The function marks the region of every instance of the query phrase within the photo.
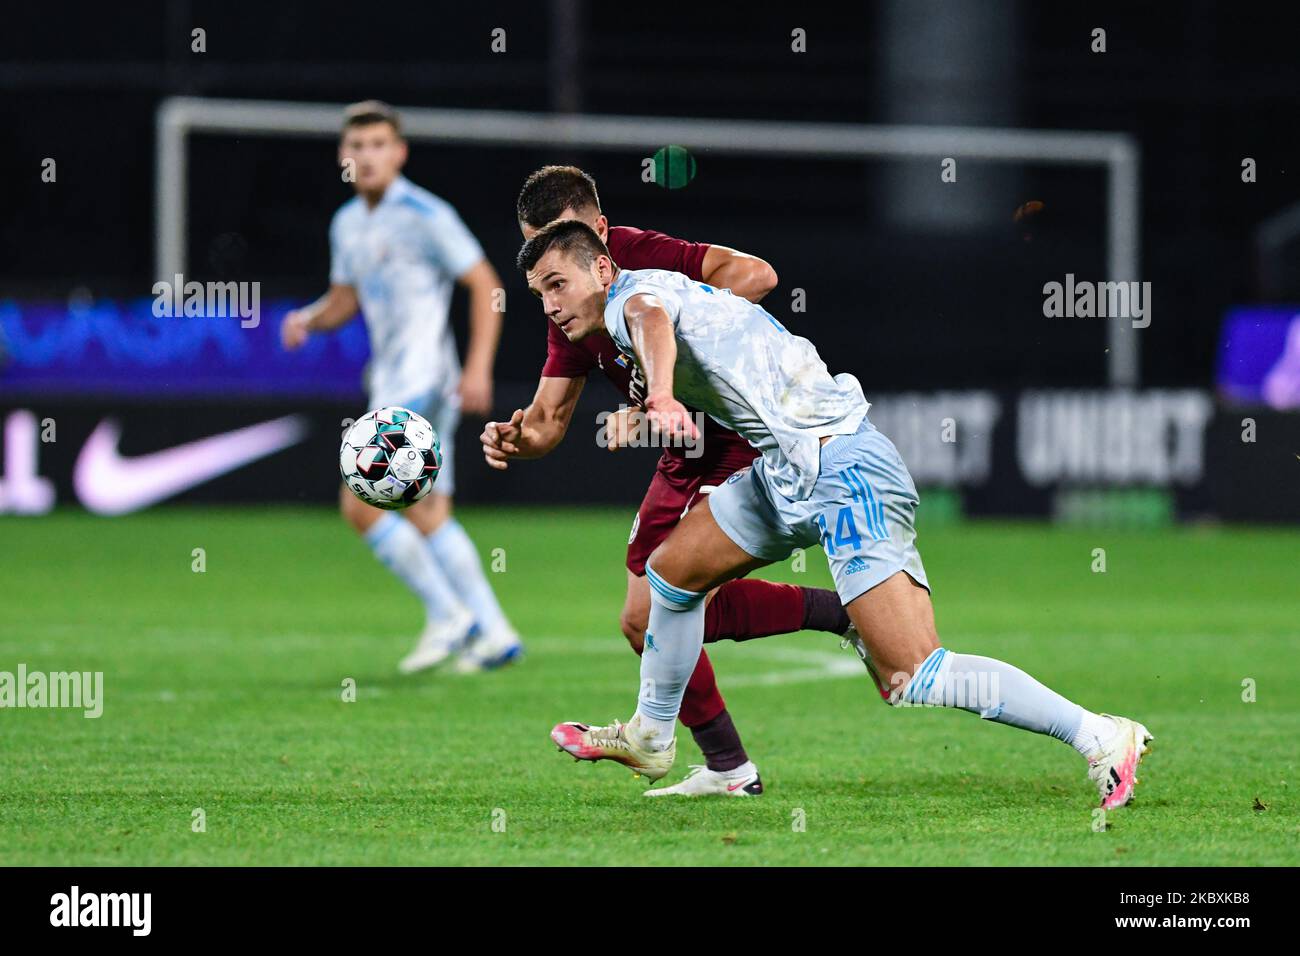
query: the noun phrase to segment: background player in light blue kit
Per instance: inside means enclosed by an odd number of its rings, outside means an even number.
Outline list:
[[[339,156],[344,171],[352,174],[357,195],[338,210],[330,227],[330,290],[311,306],[287,314],[281,330],[283,346],[295,350],[314,332],[336,329],[363,311],[373,354],[367,373],[370,409],[399,404],[426,416],[439,434],[445,459],[433,492],[400,515],[372,508],[341,487],[340,510],[378,556],[426,605],[426,626],[415,648],[399,665],[407,673],[431,667],[459,652],[458,668],[472,671],[504,664],[521,653],[521,643],[497,602],[472,541],[450,512],[454,483],[454,436],[461,412],[486,414],[492,402],[492,371],[503,318],[492,302],[501,280],[452,206],[399,174],[408,154],[397,114],[385,104],[368,100],[345,111]],[[470,339],[463,373],[447,316],[456,282],[469,289]]]
[[[705,596],[712,587],[788,556],[794,548],[821,542],[828,555],[837,590],[855,627],[850,636],[887,703],[955,707],[995,721],[1059,738],[1084,755],[1106,810],[1129,802],[1136,780],[1136,766],[1152,736],[1139,722],[1084,710],[1005,661],[947,651],[939,645],[927,579],[915,543],[916,489],[893,444],[866,419],[869,405],[853,375],[831,375],[811,342],[790,333],[760,306],[677,273],[657,270],[619,272],[593,229],[573,220],[552,222],[522,247],[517,262],[550,318],[573,340],[605,334],[639,363],[647,381],[646,412],[668,435],[698,435],[684,401],[740,433],[761,453],[752,468],[739,472],[687,514],[651,557],[645,572],[653,593],[641,665],[641,690],[634,718],[616,728],[635,769],[655,780],[670,770],[675,754],[675,722],[684,687],[702,647]],[[564,722],[551,731],[556,743],[577,757],[589,752],[589,736],[605,729]]]

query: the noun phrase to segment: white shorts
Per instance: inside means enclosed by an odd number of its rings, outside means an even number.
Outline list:
[[[796,548],[821,543],[826,552],[837,591],[844,605],[903,569],[920,585],[930,588],[915,542],[914,516],[919,500],[912,479],[891,441],[865,419],[856,434],[837,436],[821,447],[819,476],[810,497],[795,502],[774,490],[767,478],[764,459],[760,457],[751,468],[734,474],[709,497],[712,516],[723,532],[744,551],[758,558],[774,562],[784,560]]]
[[[370,408],[374,409],[388,405],[408,408],[428,420],[434,429],[441,450],[442,464],[433,488],[433,493],[450,496],[454,494],[455,478],[454,464],[455,452],[455,436],[460,417],[459,395],[453,392],[449,394],[427,393],[405,402],[377,401],[372,394]]]

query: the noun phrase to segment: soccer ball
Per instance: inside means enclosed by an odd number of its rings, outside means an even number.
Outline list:
[[[431,490],[442,463],[439,439],[429,422],[417,413],[403,407],[385,407],[368,413],[353,423],[344,435],[339,456],[340,471],[345,484],[362,502],[386,510],[404,509],[425,497]]]

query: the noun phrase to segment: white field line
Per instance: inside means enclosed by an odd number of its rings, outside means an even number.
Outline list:
[[[751,641],[738,652],[744,659],[755,658],[771,669],[724,675],[725,687],[762,687],[848,678],[869,679],[854,653],[834,647],[834,638],[828,635],[823,639],[808,636],[809,643],[823,641],[823,648],[797,648]],[[628,676],[618,680],[620,686],[635,678],[630,651],[620,634],[606,637],[530,636],[524,640],[529,657],[618,656],[628,657]],[[238,647],[243,652],[249,651],[248,635],[241,630],[240,637],[220,628],[155,628],[142,629],[142,635],[172,644],[179,653],[193,653],[198,645]],[[363,644],[378,638],[370,635],[325,635],[313,632],[277,632],[259,636],[256,644],[271,656],[289,652],[307,655],[337,640]],[[258,695],[254,688],[225,688],[208,691],[192,689],[181,692],[166,688],[113,690],[112,698],[155,701],[163,702],[244,699]],[[18,653],[16,659],[68,651],[51,640],[36,640],[30,632],[24,641],[0,641],[0,659]],[[401,693],[441,694],[446,686],[442,681],[431,682],[414,677],[408,686],[400,686]],[[373,685],[363,680],[356,689],[358,699],[383,697],[399,688]],[[48,634],[89,633],[90,628],[50,624],[33,629]],[[1134,635],[1109,633],[1077,635],[1079,640],[1135,639]],[[1222,634],[1177,634],[1181,640],[1222,640]],[[491,679],[492,675],[454,675],[441,675],[456,680]],[[1008,632],[998,637],[1011,640],[1032,639],[1032,634]],[[969,643],[988,635],[962,635],[955,643]],[[321,689],[329,697],[338,698],[342,686]],[[1257,635],[1295,640],[1299,635]],[[366,659],[366,668],[374,668],[376,659]],[[29,669],[41,669],[28,659]]]
[[[750,641],[741,653],[746,658],[756,658],[772,668],[758,673],[728,674],[724,680],[727,687],[761,687],[847,678],[868,679],[865,670],[852,651],[807,649],[763,645],[760,641]],[[627,658],[628,676],[619,679],[619,686],[635,680],[633,656],[622,637],[590,638],[540,636],[526,639],[527,654],[535,657],[616,656]],[[191,689],[180,692],[168,688],[115,690],[114,698],[154,700],[166,703],[220,699],[232,700],[257,696],[254,688],[246,687],[239,691],[229,688],[211,690]],[[259,643],[272,653],[321,647],[330,641],[340,639],[338,635],[325,636],[303,632],[267,634]],[[193,652],[195,643],[237,642],[230,634],[211,629],[180,632],[176,630],[158,628],[155,633]],[[370,684],[363,679],[356,688],[357,699],[386,697],[395,688]],[[438,692],[440,687],[416,678],[402,692]],[[474,676],[490,679],[491,675],[449,675],[454,679],[469,679]],[[326,692],[330,697],[339,697],[342,686],[329,688]],[[346,640],[361,640],[359,636],[347,635]],[[836,640],[828,635],[825,639],[828,643]],[[239,641],[246,651],[248,644]]]
[[[763,686],[775,686],[792,683],[851,677],[869,678],[865,669],[852,651],[804,649],[765,645],[759,640],[750,640],[739,653],[779,664],[795,664],[803,666],[793,669],[775,669],[762,673],[727,674],[724,681],[726,687]],[[561,650],[567,653],[616,653],[626,655],[631,653],[623,641],[588,638],[552,638],[534,638],[529,645],[539,644],[545,649]],[[830,643],[836,639],[828,635],[825,640]],[[722,645],[735,642],[717,642]]]

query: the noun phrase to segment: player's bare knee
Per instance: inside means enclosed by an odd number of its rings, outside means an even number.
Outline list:
[[[659,579],[675,588],[687,591],[705,591],[708,581],[700,575],[697,569],[692,568],[689,556],[685,556],[680,548],[674,548],[671,541],[663,543],[653,551],[646,563],[647,575],[652,571]]]
[[[646,560],[645,565],[647,570],[653,563],[656,569],[656,572],[662,576],[666,573],[671,575],[672,555],[670,550],[666,549],[665,543],[662,543],[654,549]]]
[[[451,500],[449,496],[433,493],[407,510],[406,516],[426,537],[435,533],[451,516]]]
[[[436,493],[429,495],[430,501],[430,515],[434,530],[452,517],[452,498],[448,495]]]
[[[376,511],[357,499],[344,487],[340,496],[340,513],[344,520],[359,534],[364,534],[377,518],[370,513]]]

